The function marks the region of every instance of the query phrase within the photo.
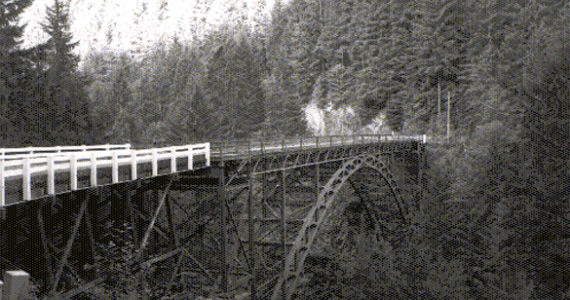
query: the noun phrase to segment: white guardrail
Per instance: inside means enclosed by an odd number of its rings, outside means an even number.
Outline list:
[[[22,158],[26,155],[31,154],[36,154],[38,155],[43,154],[62,153],[86,151],[100,151],[123,150],[127,150],[131,149],[131,144],[123,144],[117,145],[105,144],[107,145],[81,146],[67,146],[45,147],[37,147],[15,148],[0,148],[0,158],[5,156],[5,159],[15,159]]]
[[[194,157],[198,155],[204,155],[206,160],[206,166],[210,166],[210,143],[138,150],[131,149],[131,144],[118,145],[46,147],[0,149],[0,207],[5,206],[6,180],[22,177],[22,191],[23,201],[32,200],[31,185],[32,176],[45,173],[47,177],[46,183],[47,195],[55,195],[56,173],[69,172],[69,187],[71,191],[78,189],[78,171],[88,169],[90,170],[90,183],[92,187],[97,186],[97,173],[100,168],[111,168],[112,178],[111,183],[119,183],[119,166],[131,165],[130,179],[136,181],[138,164],[151,162],[152,170],[152,176],[158,176],[158,162],[170,159],[170,171],[173,173],[177,172],[177,158],[187,158],[188,163],[187,170],[194,169]]]

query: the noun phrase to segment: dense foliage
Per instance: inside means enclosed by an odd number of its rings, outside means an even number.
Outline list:
[[[87,96],[84,91],[85,83],[77,69],[78,57],[72,53],[75,44],[69,31],[68,7],[62,2],[57,0],[46,11],[46,19],[43,29],[49,36],[48,42],[29,49],[23,50],[18,47],[22,33],[23,27],[17,25],[18,16],[31,1],[14,1],[4,0],[0,2],[1,61],[1,119],[0,124],[3,146],[11,146],[76,144],[89,142],[91,133],[87,111]]]
[[[29,1],[0,0],[0,137],[3,146],[82,143],[129,142],[138,145],[176,144],[213,139],[305,134],[308,130],[304,110],[309,104],[321,109],[325,120],[325,133],[355,132],[377,119],[383,120],[390,130],[428,134],[435,140],[444,133],[448,94],[451,101],[450,144],[429,146],[422,205],[409,232],[415,232],[403,249],[395,250],[379,246],[367,247],[347,279],[336,284],[357,286],[362,295],[383,295],[392,298],[494,298],[509,299],[570,297],[570,173],[570,128],[568,2],[555,0],[415,0],[381,1],[364,0],[324,1],[293,0],[275,7],[271,21],[261,31],[251,32],[246,24],[222,28],[189,46],[173,41],[138,59],[126,55],[93,54],[85,60],[83,70],[78,72],[65,6],[57,1],[48,11],[44,28],[51,38],[47,44],[23,51],[17,45],[23,29],[14,23]],[[382,284],[372,285],[358,275],[365,271]]]

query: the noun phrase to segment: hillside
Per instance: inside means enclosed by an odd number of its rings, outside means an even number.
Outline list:
[[[270,11],[274,4],[274,0],[247,0],[243,1],[221,0],[200,0],[196,1],[174,0],[147,0],[135,1],[113,0],[68,0],[70,12],[70,28],[72,33],[79,45],[75,50],[83,58],[88,54],[94,52],[128,53],[136,56],[147,52],[161,42],[169,42],[175,37],[184,42],[198,38],[224,24],[235,24],[239,22],[245,23],[252,29],[268,20]],[[53,0],[35,0],[31,6],[27,8],[21,16],[20,23],[27,24],[23,37],[23,47],[30,47],[46,40],[48,36],[41,30],[41,24],[45,18],[45,9],[47,5],[52,5]]]

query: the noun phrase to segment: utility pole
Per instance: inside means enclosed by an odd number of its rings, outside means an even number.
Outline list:
[[[448,143],[449,142],[450,132],[450,113],[451,109],[450,104],[450,92],[448,89],[447,106],[447,133],[446,138]]]

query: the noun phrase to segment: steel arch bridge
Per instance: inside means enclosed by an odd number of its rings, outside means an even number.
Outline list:
[[[93,179],[79,169],[69,173],[77,176],[75,180],[69,176],[68,190],[26,201],[18,201],[4,206],[0,234],[0,266],[3,270],[17,268],[26,270],[38,281],[45,294],[71,298],[99,284],[110,262],[99,258],[129,251],[131,272],[165,289],[176,289],[182,286],[199,289],[209,286],[212,293],[222,296],[241,294],[255,298],[292,299],[303,284],[306,260],[315,252],[339,246],[328,240],[326,230],[332,227],[337,231],[335,242],[341,243],[346,236],[338,233],[338,228],[346,226],[343,213],[353,201],[361,204],[366,219],[374,226],[374,232],[388,234],[396,227],[406,227],[409,212],[417,209],[421,198],[421,178],[425,137],[370,136],[335,136],[256,141],[224,142],[208,144],[208,153],[182,155],[171,147],[163,163],[154,148],[148,161],[137,162],[135,154],[129,153],[129,165],[122,166],[120,155],[111,155],[110,171],[101,170],[96,178],[103,184],[93,186]],[[21,189],[31,186],[30,191],[20,191],[15,194],[26,195],[42,194],[32,188],[49,191],[49,187],[23,182]]]

